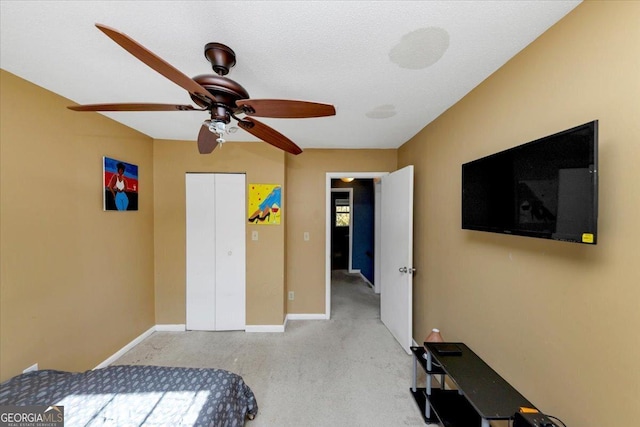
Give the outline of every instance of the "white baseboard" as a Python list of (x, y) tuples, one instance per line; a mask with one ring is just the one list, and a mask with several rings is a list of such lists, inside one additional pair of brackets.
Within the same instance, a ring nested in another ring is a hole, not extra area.
[(126, 345), (118, 351), (104, 361), (95, 367), (94, 369), (100, 369), (104, 368), (108, 366), (122, 356), (128, 351), (144, 340), (146, 338), (152, 334), (156, 330), (156, 326), (153, 326), (147, 330)]
[(287, 314), (287, 319), (290, 320), (326, 320), (327, 318), (326, 314), (322, 313), (303, 314), (297, 313), (291, 313)]
[(282, 325), (246, 325), (245, 331), (248, 333), (274, 333), (285, 332), (287, 324), (289, 320), (326, 320), (328, 317), (323, 313), (302, 314), (296, 313), (290, 313), (285, 316), (285, 319)]
[(245, 331), (248, 333), (264, 333), (285, 332), (285, 322), (281, 325), (246, 325)]
[(155, 326), (155, 331), (162, 332), (182, 332), (186, 331), (186, 325), (184, 324), (159, 324)]
[(358, 272), (361, 277), (370, 287), (375, 288), (374, 284), (369, 281), (361, 272), (359, 269)]
[(351, 274), (360, 274), (361, 272), (361, 270), (359, 269), (351, 269), (347, 271)]
[[(131, 349), (155, 332), (182, 332), (186, 331), (186, 324), (158, 324), (150, 328), (134, 339), (108, 358), (95, 367), (94, 369), (100, 369), (108, 366), (122, 356)], [(288, 320), (324, 320), (328, 318), (326, 314), (297, 314), (287, 314), (283, 325), (246, 325), (245, 332), (252, 333), (281, 333), (285, 331)]]

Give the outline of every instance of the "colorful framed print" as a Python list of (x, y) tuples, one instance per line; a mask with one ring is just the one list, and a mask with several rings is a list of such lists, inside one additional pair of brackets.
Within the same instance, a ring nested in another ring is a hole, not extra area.
[(282, 210), (282, 206), (281, 185), (275, 184), (249, 184), (248, 221), (250, 223), (264, 225), (279, 225), (281, 220)]
[(105, 156), (103, 159), (103, 209), (106, 211), (138, 211), (138, 166), (133, 164)]

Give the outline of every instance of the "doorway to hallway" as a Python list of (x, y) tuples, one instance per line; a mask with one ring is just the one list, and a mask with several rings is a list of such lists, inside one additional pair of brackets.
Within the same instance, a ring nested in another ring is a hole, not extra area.
[(412, 250), (413, 240), (413, 166), (410, 165), (391, 173), (346, 173), (330, 172), (326, 174), (326, 252), (325, 259), (326, 264), (325, 275), (326, 285), (325, 318), (331, 318), (331, 239), (332, 232), (331, 215), (332, 204), (331, 200), (332, 180), (343, 178), (380, 178), (375, 187), (375, 234), (374, 269), (381, 274), (375, 277), (375, 293), (380, 292), (380, 318), (405, 351), (410, 352), (409, 348), (412, 344), (412, 290), (413, 274), (416, 270), (413, 264)]
[[(380, 242), (379, 236), (380, 218), (380, 178), (389, 173), (385, 172), (351, 172), (341, 173), (331, 172), (326, 174), (326, 256), (325, 275), (326, 287), (325, 314), (326, 318), (331, 318), (331, 275), (335, 268), (340, 268), (349, 273), (354, 273), (361, 277), (374, 288), (375, 294), (380, 292), (379, 284)], [(354, 222), (354, 217), (367, 210), (360, 207), (358, 203), (362, 194), (357, 194), (355, 188), (360, 185), (370, 186), (370, 190), (367, 197), (371, 205), (368, 209), (367, 221), (372, 221), (368, 231), (361, 231)], [(344, 221), (345, 225), (348, 217), (350, 228), (348, 233), (350, 246), (348, 266), (344, 269), (344, 260), (340, 257), (345, 251), (334, 245), (334, 241), (342, 238), (343, 245), (347, 240), (344, 236), (347, 230), (346, 225), (340, 230), (334, 230), (336, 222)], [(351, 204), (347, 209), (345, 201), (346, 197), (331, 197), (334, 192), (339, 192), (352, 191)], [(362, 237), (366, 240), (364, 247), (361, 239), (354, 240), (355, 236)]]

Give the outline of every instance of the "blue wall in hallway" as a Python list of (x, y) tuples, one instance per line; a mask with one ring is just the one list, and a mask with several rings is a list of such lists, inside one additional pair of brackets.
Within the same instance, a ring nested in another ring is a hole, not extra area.
[(345, 183), (339, 180), (332, 180), (332, 188), (353, 188), (353, 240), (352, 269), (359, 269), (364, 276), (373, 284), (374, 282), (374, 203), (375, 199), (374, 188), (374, 184), (372, 179), (357, 179), (349, 183)]

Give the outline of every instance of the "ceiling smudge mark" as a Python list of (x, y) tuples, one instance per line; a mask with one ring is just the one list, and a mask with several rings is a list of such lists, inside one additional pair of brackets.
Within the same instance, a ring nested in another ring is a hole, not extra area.
[(374, 108), (369, 111), (365, 114), (368, 118), (377, 119), (382, 119), (389, 118), (396, 115), (397, 113), (394, 105), (388, 104), (384, 104), (386, 105), (381, 105)]
[(411, 32), (403, 36), (400, 42), (392, 48), (389, 54), (391, 61), (402, 68), (411, 69), (424, 69), (436, 63), (444, 54), (449, 46), (449, 35), (447, 31), (441, 28), (435, 27), (426, 27)]

